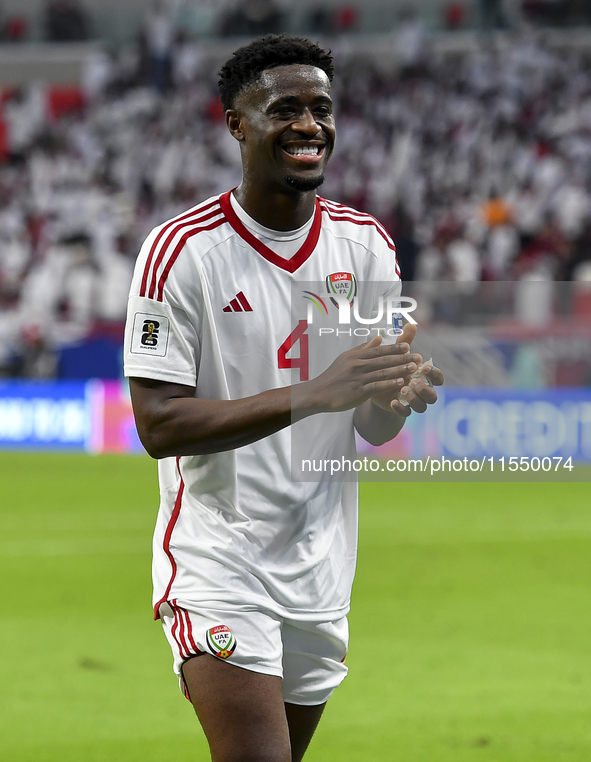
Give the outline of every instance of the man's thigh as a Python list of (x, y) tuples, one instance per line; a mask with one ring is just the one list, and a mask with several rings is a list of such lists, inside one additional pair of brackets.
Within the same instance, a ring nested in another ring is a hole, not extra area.
[(214, 762), (292, 762), (289, 728), (283, 698), (281, 677), (259, 673), (228, 663), (208, 654), (204, 654), (185, 661), (182, 669), (184, 680), (192, 703), (206, 735)]
[(235, 762), (246, 760), (253, 762), (301, 762), (326, 705), (304, 706), (283, 703), (281, 679), (275, 676), (257, 673), (221, 661), (205, 654), (186, 661), (181, 669), (188, 693), (208, 740), (213, 760), (217, 762)]

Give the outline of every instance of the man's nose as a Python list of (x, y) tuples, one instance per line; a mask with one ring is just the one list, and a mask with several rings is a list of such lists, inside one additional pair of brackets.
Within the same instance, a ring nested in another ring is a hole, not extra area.
[(317, 134), (320, 130), (320, 127), (316, 121), (313, 114), (310, 109), (306, 109), (301, 112), (297, 119), (293, 124), (293, 129), (298, 132), (313, 136)]

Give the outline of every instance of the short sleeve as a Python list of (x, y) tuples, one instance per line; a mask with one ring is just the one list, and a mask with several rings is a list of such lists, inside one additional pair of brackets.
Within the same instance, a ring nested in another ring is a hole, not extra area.
[(172, 270), (161, 293), (152, 298), (143, 294), (148, 290), (142, 287), (149, 261), (154, 231), (144, 243), (136, 264), (128, 304), (124, 346), (124, 376), (147, 378), (192, 386), (196, 386), (200, 349), (200, 301), (201, 285), (198, 269), (190, 266), (189, 257), (182, 254)]

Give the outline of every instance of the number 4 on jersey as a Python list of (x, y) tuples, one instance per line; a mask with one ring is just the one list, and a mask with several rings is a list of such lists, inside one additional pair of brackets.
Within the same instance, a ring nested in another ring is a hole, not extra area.
[[(300, 320), (298, 324), (278, 349), (278, 366), (280, 369), (287, 368), (295, 368), (299, 369), (299, 381), (307, 381), (309, 378), (309, 353), (308, 336), (306, 332), (308, 324), (306, 320)], [(287, 357), (287, 353), (291, 351), (299, 341), (299, 357)]]

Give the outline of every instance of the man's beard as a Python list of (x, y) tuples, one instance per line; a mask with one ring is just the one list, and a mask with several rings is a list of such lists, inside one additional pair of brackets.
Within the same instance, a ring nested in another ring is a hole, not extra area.
[(290, 187), (299, 192), (306, 192), (314, 190), (323, 184), (325, 178), (323, 173), (319, 176), (311, 178), (304, 178), (289, 176), (285, 176), (284, 180)]

